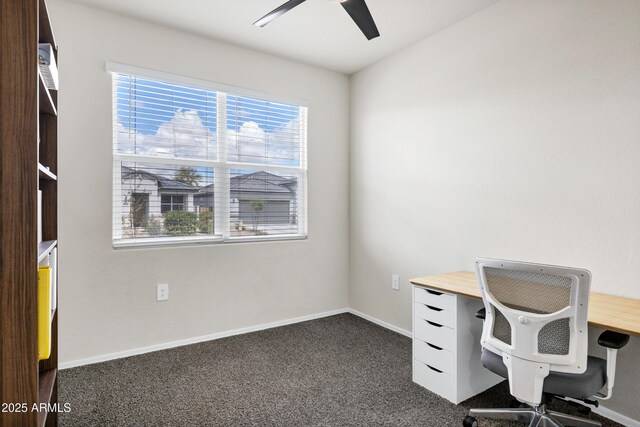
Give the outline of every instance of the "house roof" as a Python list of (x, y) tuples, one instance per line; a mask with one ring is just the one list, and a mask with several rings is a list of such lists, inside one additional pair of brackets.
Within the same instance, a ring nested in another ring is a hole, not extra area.
[(159, 189), (167, 191), (176, 191), (197, 192), (199, 188), (158, 174), (153, 173), (143, 169), (136, 169), (125, 166), (122, 166), (122, 178), (124, 179), (128, 178), (132, 175), (140, 175), (156, 181)]
[(231, 190), (253, 192), (284, 193), (291, 192), (291, 189), (287, 188), (284, 184), (291, 184), (292, 180), (266, 172), (262, 171), (253, 173), (240, 175), (232, 177), (230, 185)]
[[(252, 173), (239, 175), (235, 176), (230, 179), (230, 191), (247, 192), (280, 193), (290, 193), (294, 191), (286, 185), (295, 184), (297, 180), (294, 178), (288, 178), (262, 171)], [(214, 183), (200, 188), (199, 193), (210, 194), (214, 192)]]

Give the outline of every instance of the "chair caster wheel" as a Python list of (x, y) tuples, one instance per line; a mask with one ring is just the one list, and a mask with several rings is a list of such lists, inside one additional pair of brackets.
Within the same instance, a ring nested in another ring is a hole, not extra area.
[(473, 417), (468, 415), (464, 417), (463, 422), (463, 427), (478, 427), (478, 423), (476, 419)]

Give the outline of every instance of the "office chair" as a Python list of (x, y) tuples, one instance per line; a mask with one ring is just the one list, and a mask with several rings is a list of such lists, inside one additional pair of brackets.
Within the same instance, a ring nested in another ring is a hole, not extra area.
[[(481, 361), (484, 367), (509, 380), (510, 393), (521, 403), (520, 407), (500, 409), (472, 409), (463, 422), (464, 427), (478, 426), (476, 416), (529, 422), (529, 426), (601, 426), (598, 422), (549, 410), (546, 404), (551, 396), (574, 402), (578, 401), (597, 406), (594, 396), (604, 399), (611, 397), (614, 381), (617, 350), (628, 342), (630, 336), (606, 330), (599, 338), (598, 343), (607, 348), (607, 360), (587, 355), (588, 339), (587, 313), (591, 275), (588, 270), (511, 261), (477, 258), (476, 271), (485, 307), (475, 315), (484, 320)], [(607, 384), (607, 394), (598, 393)]]

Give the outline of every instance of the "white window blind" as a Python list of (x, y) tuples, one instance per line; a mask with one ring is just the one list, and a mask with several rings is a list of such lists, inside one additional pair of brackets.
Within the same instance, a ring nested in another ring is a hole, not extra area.
[(226, 242), (271, 239), (297, 238), (306, 237), (306, 158), (307, 108), (303, 105), (272, 100), (263, 95), (248, 95), (245, 90), (155, 72), (108, 64), (113, 77), (114, 164), (113, 169), (113, 246), (213, 242)]

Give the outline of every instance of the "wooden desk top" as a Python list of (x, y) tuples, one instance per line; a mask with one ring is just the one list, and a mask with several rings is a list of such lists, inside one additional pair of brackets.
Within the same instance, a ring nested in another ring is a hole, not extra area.
[[(611, 330), (631, 335), (640, 336), (640, 300), (590, 292), (588, 320), (590, 326)], [(474, 272), (461, 271), (411, 279), (412, 284), (475, 298), (481, 298), (480, 290)]]

